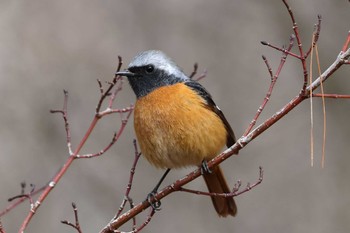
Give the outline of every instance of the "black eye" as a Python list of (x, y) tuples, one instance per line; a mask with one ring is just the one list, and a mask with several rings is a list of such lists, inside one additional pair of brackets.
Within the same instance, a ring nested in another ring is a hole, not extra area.
[(147, 73), (152, 73), (154, 70), (154, 66), (152, 65), (147, 65), (145, 70), (146, 70)]

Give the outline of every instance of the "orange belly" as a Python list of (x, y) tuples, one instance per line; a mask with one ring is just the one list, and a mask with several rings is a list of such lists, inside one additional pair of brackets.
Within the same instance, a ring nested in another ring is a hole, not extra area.
[(223, 123), (219, 117), (212, 111), (205, 106), (205, 100), (183, 83), (179, 83), (174, 85), (161, 87), (157, 89), (145, 96), (138, 99), (135, 106), (134, 115), (134, 125), (137, 138), (143, 154), (150, 163), (160, 168), (176, 168), (194, 165), (200, 165), (204, 159), (208, 160), (216, 156), (225, 144), (227, 134)]

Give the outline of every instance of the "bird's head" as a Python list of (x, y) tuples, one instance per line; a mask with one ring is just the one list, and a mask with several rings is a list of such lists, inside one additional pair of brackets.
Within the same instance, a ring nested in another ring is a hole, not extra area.
[(148, 50), (140, 53), (134, 57), (126, 70), (121, 72), (117, 72), (116, 75), (126, 76), (133, 90), (138, 98), (146, 95), (158, 88), (164, 86), (171, 85), (189, 80), (189, 79), (177, 65), (168, 57), (161, 51), (155, 50)]

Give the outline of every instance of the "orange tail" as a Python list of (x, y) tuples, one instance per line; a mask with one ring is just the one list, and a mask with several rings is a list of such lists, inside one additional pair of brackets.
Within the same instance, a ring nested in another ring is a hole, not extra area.
[[(218, 165), (217, 167), (216, 166), (212, 171), (212, 173), (203, 174), (204, 179), (207, 185), (209, 192), (214, 193), (227, 193), (231, 192), (231, 191), (227, 184), (221, 169)], [(235, 216), (237, 212), (237, 208), (234, 200), (233, 197), (224, 198), (224, 197), (211, 196), (212, 201), (217, 213), (221, 217), (227, 217), (228, 215)]]

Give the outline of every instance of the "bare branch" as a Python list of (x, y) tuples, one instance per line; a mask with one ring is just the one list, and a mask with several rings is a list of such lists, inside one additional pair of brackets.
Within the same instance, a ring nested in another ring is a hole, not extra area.
[[(343, 46), (342, 51), (343, 52), (344, 52), (349, 48), (350, 42), (350, 32), (349, 30), (347, 38)], [(349, 62), (348, 63), (349, 65)]]
[(66, 220), (62, 220), (61, 223), (72, 227), (77, 230), (78, 233), (82, 233), (82, 231), (79, 223), (78, 214), (78, 210), (75, 203), (72, 203), (72, 205), (74, 213), (75, 219), (75, 223), (72, 223)]
[[(103, 93), (101, 93), (101, 96), (96, 108), (96, 114), (98, 114), (99, 113), (102, 106), (103, 101), (107, 98), (106, 97), (110, 95), (110, 92), (118, 81), (119, 80), (123, 77), (116, 75), (115, 75), (114, 79), (109, 84), (109, 86), (107, 90)], [(122, 60), (121, 56), (118, 56), (118, 67), (116, 72), (120, 71), (120, 69), (123, 63)], [(99, 82), (100, 87), (100, 91), (102, 86)]]
[(232, 190), (232, 192), (228, 193), (214, 193), (206, 192), (195, 190), (188, 189), (186, 188), (180, 187), (178, 191), (181, 191), (199, 195), (211, 196), (228, 197), (233, 197), (238, 196), (252, 189), (258, 185), (263, 181), (263, 171), (262, 167), (259, 167), (259, 177), (257, 181), (252, 185), (249, 184), (251, 183), (247, 183), (247, 186), (242, 190), (240, 190), (241, 186), (241, 181), (237, 181)]
[(0, 233), (6, 233), (1, 222), (1, 219), (0, 222)]
[(107, 146), (99, 152), (94, 154), (76, 155), (75, 157), (80, 159), (81, 158), (91, 158), (100, 156), (109, 150), (120, 137), (132, 113), (132, 110), (130, 110), (127, 115), (125, 119), (121, 121), (121, 125), (118, 132), (114, 134), (111, 142), (110, 142), (108, 146)]
[(319, 23), (315, 24), (315, 28), (313, 36), (312, 43), (308, 51), (305, 55), (305, 57), (308, 57), (317, 43), (317, 42), (319, 38), (321, 27), (321, 15), (318, 15), (318, 22)]
[(66, 137), (67, 147), (70, 155), (74, 154), (73, 153), (72, 150), (71, 139), (71, 135), (69, 126), (68, 115), (67, 107), (68, 99), (68, 91), (64, 90), (64, 101), (63, 108), (60, 110), (50, 110), (51, 113), (61, 113), (63, 117), (65, 125)]
[[(20, 228), (19, 232), (24, 232), (24, 231), (39, 207), (67, 171), (75, 159), (79, 158), (79, 153), (82, 148), (85, 144), (87, 140), (90, 136), (98, 121), (106, 114), (102, 115), (101, 116), (99, 112), (103, 102), (110, 93), (112, 89), (120, 79), (120, 76), (115, 75), (107, 90), (101, 94), (100, 100), (98, 102), (96, 109), (96, 113), (89, 127), (74, 152), (70, 152), (70, 155), (64, 164), (45, 188), (35, 203), (32, 204), (31, 209), (22, 224)], [(126, 119), (122, 119), (122, 123), (118, 132), (112, 141), (112, 143), (104, 149), (101, 154), (102, 154), (111, 147), (120, 136), (124, 130), (132, 111), (132, 108), (129, 108), (127, 112), (128, 112)], [(67, 114), (67, 94), (65, 91), (65, 98), (63, 110), (54, 110), (51, 112), (59, 112), (63, 114), (66, 124), (66, 129), (69, 133), (69, 128), (67, 125), (68, 122), (66, 118)], [(117, 57), (119, 58), (119, 64), (117, 70), (118, 71), (120, 70), (122, 63), (121, 57)], [(103, 89), (99, 79), (98, 81), (100, 88), (100, 93)], [(70, 142), (70, 134), (67, 133), (69, 140), (67, 139), (68, 142)], [(116, 96), (111, 96), (112, 100), (114, 100)], [(114, 92), (117, 93), (118, 91)]]
[(190, 75), (189, 78), (191, 79), (196, 75), (198, 68), (198, 63), (195, 63), (194, 65), (194, 69)]
[[(23, 202), (28, 199), (28, 196), (21, 196), (23, 197), (16, 198), (16, 201), (14, 198), (10, 198), (10, 200), (9, 201), (13, 202), (8, 206), (1, 212), (0, 213), (0, 217), (4, 216), (7, 213)], [(31, 194), (31, 196), (33, 196), (41, 192), (45, 189), (46, 185), (38, 189), (33, 191)], [(24, 192), (22, 188), (21, 194), (24, 194)]]
[(264, 61), (268, 69), (271, 78), (271, 82), (268, 90), (262, 104), (261, 104), (256, 113), (256, 114), (248, 127), (243, 135), (244, 136), (248, 135), (248, 134), (256, 124), (257, 120), (267, 104), (272, 94), (273, 89), (283, 67), (285, 63), (286, 59), (289, 54), (288, 52), (292, 49), (294, 42), (294, 35), (291, 35), (289, 45), (287, 49), (283, 49), (283, 54), (281, 58), (280, 64), (275, 74), (275, 75), (272, 76), (272, 71), (267, 60), (265, 56), (263, 56)]
[[(303, 101), (310, 96), (300, 93), (273, 115), (257, 127), (247, 135), (240, 138), (238, 140), (234, 145), (210, 161), (208, 161), (208, 165), (209, 169), (217, 165), (233, 155), (236, 155), (239, 150), (243, 148), (253, 140), (277, 122), (286, 115)], [(150, 207), (150, 203), (146, 200), (138, 204), (134, 208), (114, 219), (99, 232), (105, 233), (109, 232), (110, 233), (117, 231), (118, 228), (145, 209)], [(183, 186), (201, 175), (201, 169), (197, 169), (159, 191), (158, 193), (154, 194), (154, 199), (160, 200), (172, 193), (178, 190)], [(310, 85), (306, 87), (306, 92), (307, 94), (310, 88), (315, 89), (319, 86), (321, 81), (325, 81), (329, 77), (344, 64), (344, 60), (350, 56), (350, 48), (345, 53), (341, 52), (338, 57), (328, 69), (317, 79)]]
[(141, 155), (141, 154), (138, 150), (136, 139), (134, 139), (133, 142), (135, 154), (134, 155), (134, 161), (132, 167), (130, 171), (129, 181), (127, 186), (123, 201), (120, 206), (117, 213), (116, 214), (113, 219), (115, 219), (120, 216), (120, 215), (124, 208), (126, 204), (126, 202), (133, 203), (131, 198), (130, 198), (129, 194), (131, 190), (134, 176), (136, 169), (137, 164)]
[(312, 97), (321, 97), (328, 98), (343, 99), (341, 98), (346, 99), (350, 99), (350, 95), (333, 94), (321, 94), (315, 93), (317, 94), (313, 94)]

